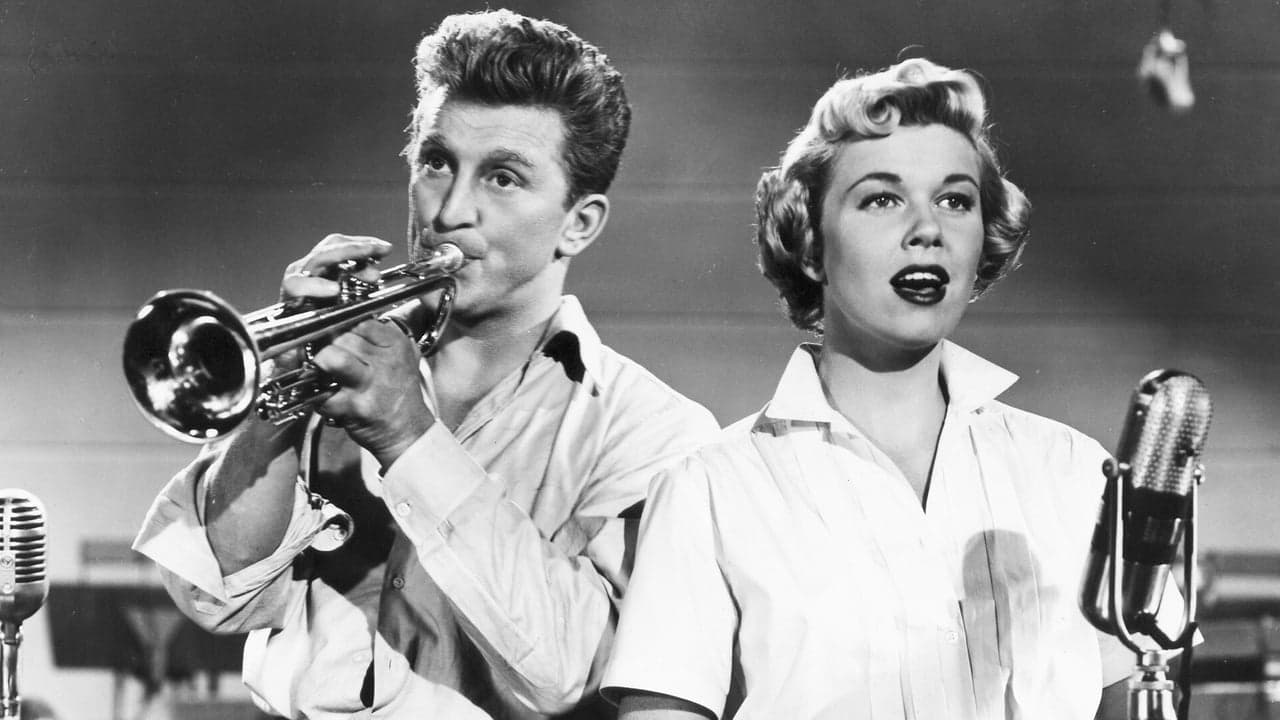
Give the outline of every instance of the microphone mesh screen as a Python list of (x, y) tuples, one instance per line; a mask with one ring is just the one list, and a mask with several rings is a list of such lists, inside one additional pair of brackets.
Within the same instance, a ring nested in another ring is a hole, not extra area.
[(15, 561), (15, 582), (20, 583), (44, 582), (45, 578), (45, 519), (43, 509), (39, 502), (26, 493), (18, 494), (13, 491), (2, 491), (0, 497), (0, 552), (13, 554)]
[(1198, 379), (1185, 373), (1176, 373), (1157, 381), (1134, 457), (1132, 483), (1134, 487), (1187, 495), (1190, 491), (1195, 463), (1204, 446), (1212, 413), (1212, 407), (1208, 391)]

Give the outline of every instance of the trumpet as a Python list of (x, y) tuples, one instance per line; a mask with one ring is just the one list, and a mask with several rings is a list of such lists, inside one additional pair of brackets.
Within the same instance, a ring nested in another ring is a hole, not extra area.
[[(309, 362), (316, 343), (337, 336), (365, 320), (380, 317), (397, 306), (422, 295), (440, 291), (432, 325), (417, 343), (425, 354), (437, 342), (447, 322), (457, 285), (453, 275), (466, 263), (462, 251), (454, 244), (441, 244), (428, 258), (383, 270), (377, 282), (367, 283), (346, 272), (339, 276), (339, 297), (330, 305), (280, 303), (243, 315), (212, 292), (182, 289), (161, 291), (142, 306), (126, 332), (123, 353), (124, 374), (137, 408), (156, 427), (175, 438), (194, 443), (206, 443), (231, 433), (252, 413), (279, 426), (309, 415), (339, 388), (337, 382)], [(283, 353), (303, 347), (309, 360), (296, 369), (273, 374), (264, 364)]]

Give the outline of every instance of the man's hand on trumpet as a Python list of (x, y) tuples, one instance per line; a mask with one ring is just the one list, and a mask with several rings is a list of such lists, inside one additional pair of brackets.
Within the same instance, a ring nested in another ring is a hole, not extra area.
[(339, 294), (339, 284), (336, 280), (340, 265), (345, 262), (353, 262), (357, 265), (349, 272), (364, 282), (376, 282), (379, 278), (377, 262), (391, 251), (393, 246), (389, 243), (374, 237), (331, 234), (326, 237), (305, 256), (288, 265), (281, 286), (281, 299), (286, 302), (306, 298), (333, 298)]
[[(420, 352), (399, 324), (382, 319), (367, 319), (331, 341), (315, 354), (313, 363), (342, 386), (318, 411), (334, 424), (343, 427), (357, 443), (372, 453), (385, 470), (436, 421), (424, 402), (419, 369)], [(367, 283), (379, 280), (378, 260), (390, 253), (392, 245), (375, 237), (328, 235), (310, 253), (288, 266), (280, 290), (284, 302), (306, 298), (333, 298), (339, 293), (338, 268), (343, 263), (356, 263), (350, 273)]]

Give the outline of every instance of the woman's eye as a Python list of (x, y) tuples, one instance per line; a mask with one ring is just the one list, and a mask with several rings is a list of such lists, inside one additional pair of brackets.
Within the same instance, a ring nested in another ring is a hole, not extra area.
[(864, 209), (870, 208), (875, 209), (882, 209), (892, 207), (896, 202), (896, 198), (890, 194), (884, 193), (878, 193), (865, 197), (859, 206)]
[(975, 203), (972, 197), (962, 194), (954, 194), (945, 196), (940, 203), (948, 209), (959, 211), (969, 211), (974, 207)]

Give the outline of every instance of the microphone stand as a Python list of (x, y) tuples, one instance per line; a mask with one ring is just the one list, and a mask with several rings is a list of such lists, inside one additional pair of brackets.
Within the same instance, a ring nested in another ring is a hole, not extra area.
[(1183, 578), (1187, 596), (1183, 608), (1182, 629), (1176, 638), (1171, 638), (1159, 628), (1154, 615), (1144, 611), (1138, 613), (1135, 625), (1165, 650), (1184, 649), (1181, 704), (1176, 709), (1173, 698), (1174, 683), (1167, 678), (1169, 653), (1143, 648), (1134, 640), (1124, 617), (1121, 598), (1123, 590), (1123, 539), (1124, 513), (1122, 484), (1131, 469), (1126, 463), (1104, 462), (1103, 471), (1107, 479), (1106, 493), (1114, 511), (1107, 518), (1110, 565), (1108, 576), (1108, 603), (1115, 636), (1136, 655), (1135, 670), (1129, 681), (1128, 720), (1187, 720), (1190, 697), (1189, 669), (1192, 640), (1198, 626), (1195, 620), (1198, 573), (1196, 558), (1196, 514), (1198, 487), (1203, 482), (1203, 466), (1197, 463), (1193, 470), (1193, 481), (1190, 487), (1188, 512), (1183, 540), (1184, 567)]
[(0, 717), (4, 720), (17, 720), (20, 716), (21, 703), (17, 688), (17, 669), (18, 649), (22, 639), (19, 623), (5, 621), (0, 624), (3, 635), (0, 647), (0, 664), (3, 670), (3, 681), (0, 685)]

